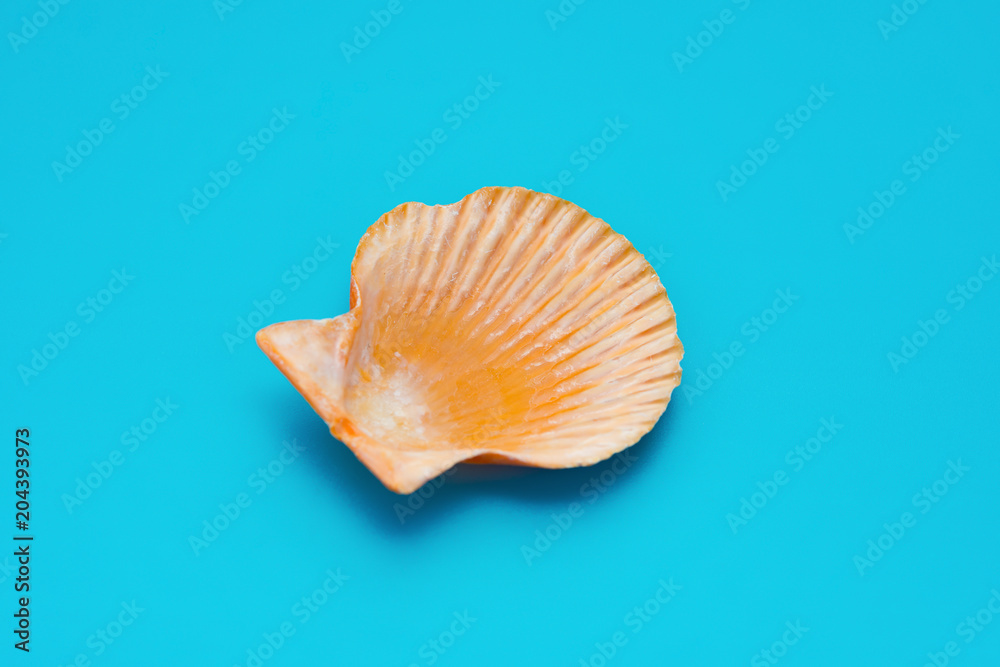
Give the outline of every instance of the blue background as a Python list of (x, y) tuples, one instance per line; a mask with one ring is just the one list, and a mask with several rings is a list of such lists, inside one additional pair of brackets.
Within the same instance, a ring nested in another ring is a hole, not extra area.
[[(22, 20), (42, 10), (36, 2), (15, 0), (0, 11), (3, 148), (0, 209), (3, 427), (10, 437), (0, 511), (13, 534), (13, 431), (32, 429), (32, 652), (26, 657), (3, 641), (1, 663), (125, 665), (239, 665), (286, 621), (296, 629), (265, 665), (665, 665), (771, 665), (759, 652), (787, 639), (786, 622), (809, 628), (779, 661), (786, 665), (922, 665), (953, 640), (960, 651), (950, 664), (991, 665), (1000, 660), (1000, 617), (969, 638), (958, 629), (1000, 590), (1000, 456), (997, 445), (1000, 280), (990, 280), (959, 310), (953, 292), (997, 253), (998, 58), (996, 2), (927, 3), (891, 32), (892, 2), (584, 3), (556, 22), (557, 0), (484, 4), (409, 2), (349, 62), (342, 49), (387, 3), (243, 3), (222, 14), (209, 0), (177, 3), (69, 2), (34, 33)], [(359, 237), (380, 214), (407, 200), (447, 204), (486, 184), (558, 191), (623, 232), (656, 267), (677, 310), (685, 376), (657, 427), (631, 450), (637, 461), (602, 494), (584, 486), (611, 466), (560, 471), (465, 466), (410, 500), (390, 493), (340, 443), (252, 342), (225, 342), (275, 289), (284, 297), (263, 322), (334, 316), (347, 310), (350, 260)], [(232, 159), (241, 171), (187, 223), (179, 208)], [(770, 137), (780, 148), (725, 200), (717, 186)], [(53, 166), (105, 118), (116, 128), (61, 180)], [(448, 137), (402, 182), (389, 187), (385, 176), (438, 127)], [(860, 236), (844, 229), (897, 178), (907, 190)], [(349, 578), (304, 624), (292, 609), (338, 568)], [(915, 182), (904, 171), (906, 162), (932, 145), (940, 127), (960, 136)], [(832, 418), (844, 427), (800, 470), (785, 457)], [(167, 398), (179, 407), (133, 452), (120, 439)], [(251, 162), (239, 146), (285, 107), (295, 117)], [(906, 511), (916, 522), (870, 568), (855, 561)], [(949, 318), (905, 365), (888, 359), (939, 309)], [(913, 499), (957, 461), (969, 469), (925, 514)], [(72, 320), (80, 330), (35, 376), (18, 371)], [(252, 502), (204, 548), (190, 543), (241, 492)], [(443, 115), (490, 76), (499, 86), (456, 128)], [(260, 492), (252, 477), (292, 440), (306, 449)], [(123, 120), (111, 105), (143, 82), (147, 66), (168, 73)], [(637, 632), (626, 616), (656, 594), (661, 579), (681, 587)], [(791, 137), (775, 123), (807, 103), (813, 85), (832, 94)], [(780, 470), (788, 479), (743, 526), (730, 517)], [(579, 148), (599, 136), (608, 118), (628, 125), (582, 172)], [(318, 237), (340, 245), (297, 289), (287, 273), (314, 254)], [(125, 460), (78, 505), (66, 500), (117, 449)], [(122, 268), (135, 278), (88, 322), (86, 307)], [(143, 610), (110, 646), (95, 639), (132, 601)], [(799, 298), (764, 331), (755, 325), (785, 288)], [(9, 625), (15, 597), (9, 559), (0, 573), (0, 604)], [(573, 502), (584, 510), (565, 531), (550, 526)], [(595, 652), (618, 631), (628, 639), (609, 660)], [(724, 369), (710, 365), (738, 340), (745, 351)], [(534, 558), (522, 551), (547, 530), (557, 537)], [(455, 612), (476, 619), (462, 635), (448, 637)], [(678, 68), (674, 52), (696, 55)]]

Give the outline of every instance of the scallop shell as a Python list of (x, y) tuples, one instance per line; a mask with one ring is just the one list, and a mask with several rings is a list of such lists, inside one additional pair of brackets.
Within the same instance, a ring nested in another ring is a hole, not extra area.
[(352, 266), (350, 311), (332, 319), (288, 321), (259, 330), (256, 342), (327, 423), (331, 430), (390, 490), (408, 494), (459, 462), (563, 468), (595, 464), (637, 442), (658, 420), (680, 380), (683, 348), (676, 334), (674, 310), (654, 270), (627, 239), (571, 202), (522, 188), (486, 187), (449, 206), (404, 203), (381, 217), (360, 240)]

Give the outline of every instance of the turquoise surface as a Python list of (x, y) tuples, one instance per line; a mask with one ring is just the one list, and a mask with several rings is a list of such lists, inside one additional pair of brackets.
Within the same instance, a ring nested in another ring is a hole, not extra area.
[[(592, 665), (1000, 665), (1000, 542), (998, 177), (998, 6), (994, 3), (705, 1), (672, 4), (544, 0), (473, 4), (387, 1), (285, 4), (229, 0), (159, 3), (11, 0), (0, 10), (3, 153), (0, 205), (3, 430), (9, 448), (0, 468), (2, 665)], [(486, 185), (520, 185), (568, 197), (625, 234), (656, 268), (677, 311), (685, 377), (658, 426), (624, 456), (589, 468), (560, 471), (462, 466), (409, 498), (390, 493), (339, 442), (255, 345), (250, 332), (275, 321), (334, 316), (347, 310), (350, 262), (359, 237), (382, 213), (407, 200), (448, 204)], [(17, 650), (14, 534), (30, 535), (30, 654)], [(15, 528), (15, 430), (30, 429), (30, 526)]]

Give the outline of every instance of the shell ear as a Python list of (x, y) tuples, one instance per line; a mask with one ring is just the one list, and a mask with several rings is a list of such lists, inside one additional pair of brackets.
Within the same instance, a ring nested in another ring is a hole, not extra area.
[(257, 344), (327, 423), (339, 422), (346, 417), (343, 408), (344, 380), (347, 359), (359, 323), (358, 312), (353, 310), (336, 318), (319, 320), (298, 320), (274, 324), (258, 331), (256, 335)]
[(344, 408), (344, 392), (347, 361), (360, 319), (356, 309), (336, 318), (319, 320), (301, 320), (278, 323), (259, 330), (256, 335), (258, 345), (330, 427), (332, 435), (345, 442), (363, 464), (389, 489), (402, 494), (411, 493), (459, 462), (476, 455), (477, 451), (387, 449), (384, 445), (372, 440), (354, 426)]

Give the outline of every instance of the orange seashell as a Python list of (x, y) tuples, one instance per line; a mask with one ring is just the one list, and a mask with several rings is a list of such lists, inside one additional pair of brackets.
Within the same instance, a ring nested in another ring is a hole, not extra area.
[(637, 442), (658, 420), (680, 380), (683, 349), (677, 336), (673, 308), (653, 268), (633, 246), (605, 223), (568, 201), (520, 188), (491, 187), (478, 190), (455, 204), (440, 207), (408, 202), (383, 215), (360, 240), (352, 266), (350, 312), (331, 319), (288, 321), (259, 330), (256, 342), (327, 423), (331, 430), (390, 490), (407, 494), (459, 462), (509, 464), (554, 468), (592, 465)]

